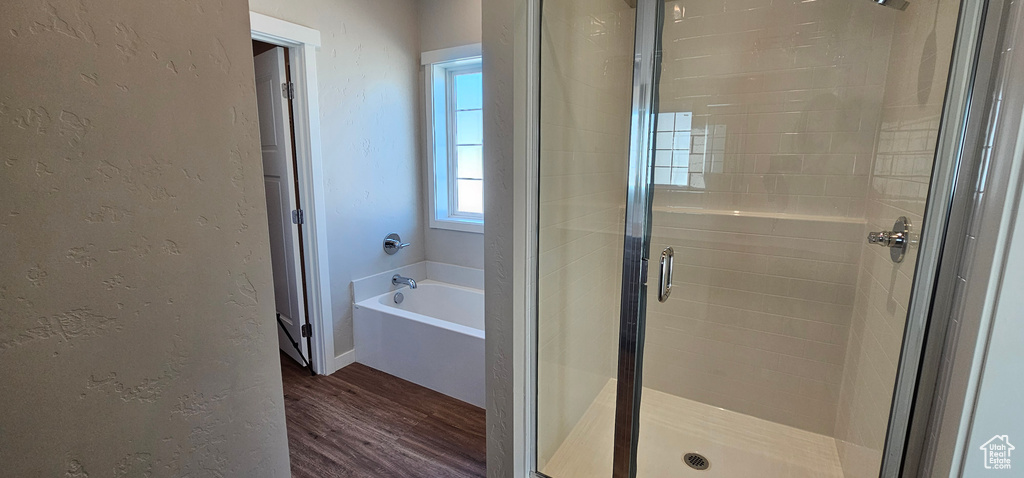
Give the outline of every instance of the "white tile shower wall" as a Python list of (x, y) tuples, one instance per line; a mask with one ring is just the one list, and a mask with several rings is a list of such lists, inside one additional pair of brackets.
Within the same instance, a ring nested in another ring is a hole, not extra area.
[(666, 303), (658, 303), (655, 288), (649, 286), (644, 378), (645, 387), (825, 435), (832, 432), (843, 367), (845, 345), (853, 302), (864, 222), (860, 219), (768, 214), (725, 214), (709, 211), (656, 208), (653, 221), (652, 258), (670, 244), (675, 250), (674, 291)]
[(622, 0), (545, 0), (542, 27), (540, 233), (539, 310), (538, 445), (541, 470), (614, 372), (621, 268), (622, 223), (629, 123), (630, 79), (634, 12)]
[(689, 187), (663, 189), (659, 199), (663, 204), (719, 210), (735, 210), (854, 217), (862, 217), (872, 152), (878, 127), (881, 90), (892, 31), (891, 15), (868, 2), (826, 0), (813, 2), (766, 0), (680, 0), (667, 3), (660, 95), (660, 112), (692, 113), (689, 137)]
[[(873, 230), (889, 230), (897, 216), (906, 215), (920, 232), (934, 154), (959, 3), (951, 1), (921, 0), (903, 12), (892, 12), (896, 22), (885, 86), (880, 137), (872, 170), (866, 212), (868, 226)], [(850, 478), (877, 476), (883, 445), (916, 259), (916, 249), (912, 247), (903, 263), (893, 264), (886, 249), (864, 245), (836, 424), (837, 445), (846, 476)]]
[(893, 23), (889, 10), (855, 2), (683, 1), (667, 3), (659, 112), (691, 113), (688, 187), (657, 187), (652, 255), (667, 245), (675, 246), (679, 291), (664, 305), (650, 298), (644, 380), (646, 386), (818, 433), (833, 433), (865, 223), (863, 217), (872, 154), (877, 138), (883, 83)]

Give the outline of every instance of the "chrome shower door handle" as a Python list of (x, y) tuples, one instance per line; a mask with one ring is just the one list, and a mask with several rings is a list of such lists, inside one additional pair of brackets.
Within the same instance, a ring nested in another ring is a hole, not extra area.
[(658, 298), (659, 302), (666, 302), (671, 294), (673, 284), (672, 280), (674, 257), (674, 251), (672, 247), (666, 247), (661, 254)]

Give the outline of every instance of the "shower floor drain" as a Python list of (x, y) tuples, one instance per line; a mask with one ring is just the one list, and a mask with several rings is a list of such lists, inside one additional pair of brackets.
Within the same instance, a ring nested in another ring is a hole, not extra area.
[(702, 455), (697, 453), (686, 453), (682, 458), (683, 462), (693, 469), (698, 470), (707, 470), (711, 464), (708, 459)]

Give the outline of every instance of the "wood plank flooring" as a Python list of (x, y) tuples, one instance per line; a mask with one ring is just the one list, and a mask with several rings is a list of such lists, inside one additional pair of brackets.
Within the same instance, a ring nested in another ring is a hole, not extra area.
[(357, 363), (344, 368), (329, 376), (314, 376), (283, 354), (281, 358), (292, 477), (457, 478), (485, 477), (485, 413), (482, 409)]

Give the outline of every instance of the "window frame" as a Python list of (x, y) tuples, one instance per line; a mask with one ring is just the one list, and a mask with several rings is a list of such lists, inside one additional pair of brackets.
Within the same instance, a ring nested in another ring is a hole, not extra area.
[(424, 69), (424, 148), (427, 165), (428, 215), (429, 227), (475, 233), (483, 233), (484, 214), (459, 212), (457, 208), (457, 154), (455, 123), (456, 111), (453, 76), (482, 70), (482, 49), (480, 43), (422, 53), (421, 61)]

